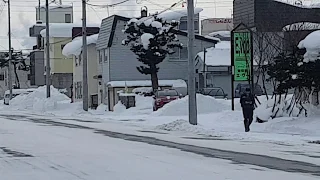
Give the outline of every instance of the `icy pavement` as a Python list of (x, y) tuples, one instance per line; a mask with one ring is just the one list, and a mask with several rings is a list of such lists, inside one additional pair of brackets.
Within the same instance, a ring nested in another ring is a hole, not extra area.
[[(161, 140), (153, 137), (134, 135), (128, 133), (119, 133), (116, 126), (109, 124), (110, 132), (102, 127), (100, 123), (82, 122), (75, 121), (70, 124), (70, 120), (52, 119), (45, 117), (11, 115), (0, 117), (0, 170), (1, 178), (13, 180), (32, 179), (64, 179), (68, 180), (77, 179), (102, 179), (108, 177), (108, 179), (137, 179), (141, 180), (148, 179), (211, 179), (226, 179), (237, 180), (241, 179), (252, 180), (258, 178), (262, 180), (271, 178), (297, 180), (311, 180), (319, 178), (320, 166), (305, 162), (281, 159), (267, 156), (221, 150)], [(88, 126), (89, 123), (96, 128)]]

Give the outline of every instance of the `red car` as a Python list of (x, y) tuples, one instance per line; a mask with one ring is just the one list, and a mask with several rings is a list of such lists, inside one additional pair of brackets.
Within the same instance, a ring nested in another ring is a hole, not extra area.
[(178, 95), (180, 94), (175, 90), (171, 89), (164, 89), (166, 90), (161, 90), (156, 92), (153, 98), (154, 98), (153, 112), (154, 111), (156, 111), (162, 107), (166, 104), (174, 100), (178, 99), (182, 97), (182, 95)]

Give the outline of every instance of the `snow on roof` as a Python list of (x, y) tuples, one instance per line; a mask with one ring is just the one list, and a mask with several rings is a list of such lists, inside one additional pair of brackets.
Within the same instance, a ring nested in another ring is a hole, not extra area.
[[(188, 12), (187, 14), (187, 9), (181, 9), (183, 10), (178, 10), (165, 12), (158, 15), (156, 16), (159, 18), (160, 18), (165, 21), (171, 21), (173, 20), (180, 21), (181, 18), (185, 16), (187, 16)], [(194, 10), (194, 14), (197, 14), (204, 10), (201, 8), (196, 7)]]
[[(124, 86), (131, 87), (145, 87), (152, 86), (152, 84), (150, 80), (141, 80), (137, 81), (112, 81), (107, 84), (107, 86), (114, 87), (126, 87)], [(177, 79), (179, 80), (159, 80), (159, 86), (164, 86), (181, 87), (187, 87), (187, 85), (185, 81), (181, 79)]]
[[(231, 42), (229, 41), (221, 41), (214, 46), (216, 47), (207, 48), (206, 51), (206, 65), (209, 66), (231, 66)], [(197, 58), (198, 56), (202, 62), (204, 59), (204, 52), (202, 51), (197, 54)], [(257, 65), (257, 63), (258, 62), (254, 61), (254, 65)]]
[(320, 25), (319, 23), (303, 22), (298, 22), (300, 23), (296, 23), (288, 25), (284, 27), (283, 26), (283, 31), (287, 31), (302, 30), (311, 30), (320, 29)]
[[(74, 6), (70, 5), (64, 5), (54, 4), (50, 4), (49, 7), (50, 10), (60, 8), (71, 8)], [(43, 8), (47, 8), (45, 7), (47, 6), (43, 5), (39, 7), (42, 9)], [(35, 7), (38, 8), (38, 6)]]
[[(75, 27), (82, 27), (82, 24), (70, 23), (50, 23), (49, 28), (50, 37), (72, 37), (72, 28)], [(43, 29), (40, 33), (42, 37), (46, 37), (46, 29)], [(100, 27), (100, 25), (94, 24), (88, 24), (87, 27)]]
[(208, 35), (204, 36), (202, 36), (208, 39), (215, 40), (219, 42), (221, 41), (219, 38), (210, 36)]
[[(81, 54), (82, 50), (83, 41), (82, 36), (76, 38), (64, 46), (63, 51), (62, 49), (62, 54), (65, 56), (69, 57), (73, 55), (75, 56), (79, 56)], [(93, 34), (95, 35), (87, 36), (87, 45), (94, 44), (96, 44), (98, 37), (99, 34)]]
[[(205, 50), (207, 50), (206, 55), (206, 65), (211, 66), (231, 66), (231, 46), (229, 41), (222, 41), (214, 45), (217, 47), (212, 47)], [(202, 61), (204, 58), (204, 52), (202, 51), (197, 54), (201, 59)]]
[(215, 31), (217, 32), (213, 32), (207, 35), (213, 37), (219, 35), (225, 37), (231, 37), (231, 32), (229, 31)]
[(274, 0), (274, 1), (286, 4), (293, 6), (299, 7), (302, 8), (320, 8), (320, 3), (316, 3), (304, 4), (302, 4), (306, 2), (305, 1), (301, 1), (301, 2), (294, 0), (296, 1), (280, 0)]
[[(36, 88), (29, 88), (27, 89), (12, 89), (12, 92), (15, 94), (20, 94), (30, 92), (32, 92), (36, 90)], [(7, 90), (6, 89), (5, 94), (9, 94), (10, 92), (11, 91)]]
[(306, 53), (304, 55), (304, 62), (314, 61), (317, 60), (320, 52), (320, 30), (319, 30), (311, 33), (303, 40), (298, 44), (298, 48), (302, 49), (304, 48), (306, 49)]

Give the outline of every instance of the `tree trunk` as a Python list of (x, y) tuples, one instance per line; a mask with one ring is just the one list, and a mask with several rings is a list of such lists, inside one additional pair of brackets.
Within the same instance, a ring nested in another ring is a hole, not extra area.
[(159, 86), (158, 81), (157, 70), (156, 65), (152, 65), (150, 66), (151, 72), (151, 79), (153, 92), (156, 92), (157, 91)]

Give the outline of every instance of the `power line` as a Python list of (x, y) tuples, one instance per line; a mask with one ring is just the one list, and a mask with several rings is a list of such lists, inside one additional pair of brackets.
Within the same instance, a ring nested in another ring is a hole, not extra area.
[(106, 8), (109, 7), (113, 7), (127, 2), (131, 0), (124, 0), (122, 1), (117, 3), (104, 5), (98, 5), (89, 3), (85, 3), (88, 5), (100, 7)]

